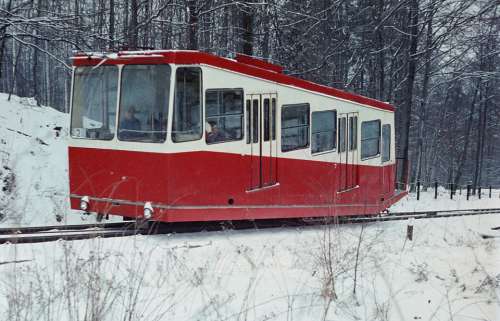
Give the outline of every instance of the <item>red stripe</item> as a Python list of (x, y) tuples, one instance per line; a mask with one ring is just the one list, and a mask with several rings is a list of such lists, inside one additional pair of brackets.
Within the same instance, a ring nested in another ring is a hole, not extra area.
[[(278, 66), (271, 68), (268, 65), (266, 71), (265, 64), (276, 66), (261, 61), (262, 68), (243, 63), (202, 52), (194, 51), (167, 51), (162, 52), (152, 53), (152, 57), (147, 55), (127, 57), (126, 55), (121, 55), (119, 59), (110, 59), (103, 63), (107, 65), (122, 64), (159, 64), (163, 63), (182, 64), (204, 64), (267, 80), (273, 81), (279, 84), (292, 86), (335, 97), (377, 108), (394, 112), (394, 107), (390, 104), (370, 98), (340, 90), (279, 73), (276, 72)], [(78, 56), (73, 61), (74, 66), (92, 66), (97, 64), (102, 61), (102, 58), (90, 58)], [(156, 57), (161, 54), (163, 57)], [(256, 59), (251, 58), (254, 62)], [(255, 65), (256, 61), (251, 64)]]
[[(395, 166), (355, 166), (359, 179), (359, 187), (340, 193), (336, 193), (340, 188), (341, 167), (328, 162), (311, 161), (281, 158), (277, 160), (279, 176), (279, 185), (265, 189), (248, 192), (251, 182), (251, 157), (238, 154), (207, 152), (174, 153), (170, 154), (69, 147), (69, 158), (70, 193), (76, 195), (127, 201), (137, 203), (149, 202), (167, 207), (157, 211), (163, 213), (158, 219), (172, 221), (186, 220), (247, 219), (305, 216), (371, 214), (384, 209), (393, 202)], [(142, 215), (142, 206), (117, 204), (91, 201), (91, 210), (128, 216)], [(78, 209), (78, 199), (72, 199), (72, 208)], [(386, 181), (381, 181), (384, 176)]]

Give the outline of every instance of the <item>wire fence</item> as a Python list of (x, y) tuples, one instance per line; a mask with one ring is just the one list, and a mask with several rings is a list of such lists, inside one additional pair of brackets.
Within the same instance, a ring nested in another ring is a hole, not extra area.
[[(416, 194), (417, 200), (420, 200), (422, 191), (433, 190), (434, 194), (434, 199), (437, 199), (441, 197), (446, 197), (453, 200), (457, 195), (464, 195), (467, 201), (474, 199), (485, 199), (500, 198), (500, 187), (496, 187), (491, 185), (483, 185), (475, 186), (471, 183), (463, 185), (452, 183), (445, 183), (443, 184), (436, 181), (431, 184), (426, 183), (425, 185), (420, 182), (410, 183), (408, 187), (410, 192)], [(446, 193), (440, 193), (439, 191), (441, 187), (445, 189)]]

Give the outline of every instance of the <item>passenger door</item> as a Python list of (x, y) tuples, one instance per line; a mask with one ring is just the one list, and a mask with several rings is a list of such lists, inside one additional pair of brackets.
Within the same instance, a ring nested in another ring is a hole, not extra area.
[(338, 140), (339, 168), (340, 172), (339, 179), (339, 192), (353, 188), (358, 185), (358, 145), (357, 141), (358, 135), (358, 113), (344, 113), (339, 115), (338, 122)]
[(250, 178), (249, 189), (251, 190), (271, 186), (277, 183), (277, 150), (276, 127), (277, 94), (248, 94), (246, 100), (245, 106), (246, 120), (246, 142), (249, 146), (250, 162)]

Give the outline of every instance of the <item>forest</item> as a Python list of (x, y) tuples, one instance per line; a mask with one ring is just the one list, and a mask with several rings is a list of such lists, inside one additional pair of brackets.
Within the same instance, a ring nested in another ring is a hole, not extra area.
[(500, 1), (493, 0), (240, 0), (0, 0), (0, 91), (26, 97), (34, 97), (38, 104), (53, 107), (68, 113), (71, 87), (71, 56), (77, 51), (105, 52), (123, 50), (164, 49), (182, 49), (199, 50), (227, 57), (243, 52), (283, 66), (287, 74), (392, 103), (396, 108), (397, 159), (409, 159), (410, 183), (420, 181), (425, 188), (436, 181), (443, 185), (500, 186), (500, 7)]

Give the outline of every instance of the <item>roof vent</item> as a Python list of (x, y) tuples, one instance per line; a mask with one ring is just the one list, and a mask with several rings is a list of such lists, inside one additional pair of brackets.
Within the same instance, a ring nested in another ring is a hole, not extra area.
[(263, 60), (255, 58), (254, 57), (238, 53), (236, 55), (236, 61), (243, 64), (249, 65), (263, 69), (264, 69), (278, 73), (282, 73), (283, 71), (283, 67), (278, 65), (273, 64)]

